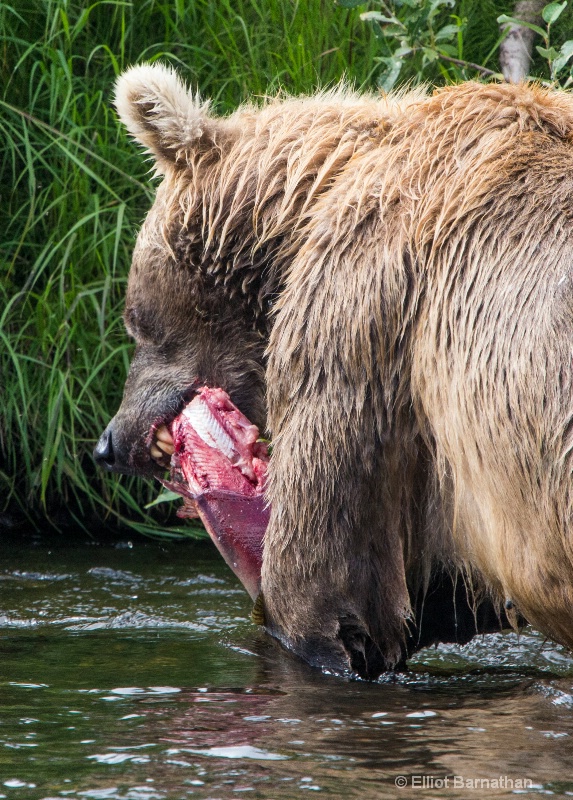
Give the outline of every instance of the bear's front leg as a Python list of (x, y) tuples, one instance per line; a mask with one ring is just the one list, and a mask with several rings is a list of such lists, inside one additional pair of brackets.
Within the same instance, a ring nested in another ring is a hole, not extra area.
[(267, 492), (272, 512), (265, 540), (262, 581), (266, 625), (269, 632), (315, 667), (372, 678), (400, 663), (404, 657), (404, 633), (411, 612), (405, 573), (405, 537), (412, 526), (412, 498), (416, 471), (414, 437), (408, 434), (403, 423), (409, 404), (397, 402), (395, 381), (385, 387), (370, 333), (362, 340), (364, 307), (356, 309), (339, 261), (338, 276), (333, 275), (330, 286), (313, 282), (309, 293), (283, 299), (271, 338), (267, 376), (269, 422), (273, 443)]
[(398, 522), (385, 519), (382, 507), (384, 490), (377, 492), (372, 476), (365, 474), (362, 454), (352, 447), (323, 447), (304, 423), (297, 420), (298, 432), (283, 430), (273, 451), (270, 493), (272, 507), (270, 523), (266, 534), (262, 575), (265, 623), (270, 633), (312, 665), (341, 673), (354, 672), (365, 678), (376, 678), (382, 671), (396, 667), (404, 658), (404, 624), (409, 615), (409, 603)]

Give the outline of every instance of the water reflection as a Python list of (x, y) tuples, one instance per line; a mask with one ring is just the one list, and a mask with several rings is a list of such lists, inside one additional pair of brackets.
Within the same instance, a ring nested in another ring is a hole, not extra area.
[(205, 546), (148, 545), (131, 548), (5, 548), (0, 575), (0, 797), (45, 798), (225, 798), (246, 795), (263, 798), (294, 798), (314, 791), (333, 798), (460, 797), (508, 797), (516, 793), (573, 796), (573, 660), (565, 651), (532, 634), (484, 637), (463, 648), (444, 646), (418, 655), (409, 674), (386, 676), (375, 684), (331, 678), (311, 670), (266, 638), (248, 621), (250, 602), (215, 553)]

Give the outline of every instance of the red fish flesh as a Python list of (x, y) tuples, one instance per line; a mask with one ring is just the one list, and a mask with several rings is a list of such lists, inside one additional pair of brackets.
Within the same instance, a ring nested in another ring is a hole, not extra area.
[(199, 390), (193, 399), (173, 421), (170, 426), (175, 452), (171, 461), (172, 469), (170, 481), (164, 483), (167, 487), (183, 496), (184, 503), (178, 514), (185, 517), (199, 516), (224, 559), (239, 578), (253, 599), (259, 595), (264, 533), (269, 521), (269, 511), (264, 498), (265, 481), (269, 458), (267, 443), (260, 440), (258, 428), (241, 413), (222, 389), (205, 387)]

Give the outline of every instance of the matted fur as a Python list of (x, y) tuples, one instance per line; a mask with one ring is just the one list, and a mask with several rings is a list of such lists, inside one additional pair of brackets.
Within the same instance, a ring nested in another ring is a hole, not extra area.
[[(265, 545), (263, 588), (269, 630), (316, 664), (347, 664), (369, 675), (402, 659), (412, 600), (440, 568), (471, 577), (472, 588), (502, 604), (507, 597), (528, 620), (557, 641), (573, 646), (573, 556), (571, 532), (573, 293), (573, 97), (536, 86), (462, 84), (426, 96), (419, 91), (386, 97), (360, 96), (343, 87), (306, 98), (277, 98), (218, 119), (168, 71), (136, 67), (118, 83), (118, 108), (130, 131), (154, 154), (164, 178), (154, 207), (140, 234), (128, 287), (127, 320), (143, 315), (160, 327), (163, 343), (184, 336), (174, 366), (139, 357), (118, 416), (134, 470), (144, 472), (150, 456), (136, 443), (146, 438), (151, 414), (133, 413), (133, 397), (142, 387), (141, 370), (158, 384), (158, 368), (180, 389), (197, 378), (222, 385), (259, 425), (266, 419), (274, 444), (268, 492), (273, 511)], [(150, 309), (149, 282), (158, 288)]]
[[(404, 607), (387, 602), (389, 536), (395, 536), (394, 552), (404, 553), (405, 566), (431, 569), (433, 560), (451, 559), (479, 574), (500, 599), (510, 598), (531, 622), (560, 642), (573, 645), (573, 580), (571, 534), (571, 458), (573, 319), (573, 141), (573, 97), (532, 86), (481, 86), (470, 84), (445, 89), (408, 110), (378, 146), (340, 175), (328, 196), (315, 204), (290, 269), (270, 341), (268, 378), (270, 425), (275, 433), (270, 496), (275, 512), (268, 534), (265, 582), (279, 598), (296, 575), (307, 575), (310, 594), (325, 564), (345, 564), (343, 582), (369, 585), (372, 594), (355, 599), (348, 609), (378, 641), (394, 613), (397, 625)], [(291, 608), (268, 601), (281, 626), (295, 636), (306, 621), (294, 619)], [(425, 491), (416, 498), (412, 481), (421, 456), (433, 463)], [(355, 534), (367, 514), (370, 537), (362, 541)], [(321, 622), (303, 611), (313, 634)], [(346, 533), (346, 542), (327, 533), (335, 528)], [(293, 567), (292, 549), (305, 554)], [(443, 526), (435, 518), (436, 507), (442, 508)], [(364, 511), (378, 493), (379, 506)], [(334, 594), (349, 594), (335, 583)], [(365, 582), (357, 570), (371, 572)], [(344, 509), (344, 524), (334, 520)], [(342, 199), (333, 210), (331, 197)]]

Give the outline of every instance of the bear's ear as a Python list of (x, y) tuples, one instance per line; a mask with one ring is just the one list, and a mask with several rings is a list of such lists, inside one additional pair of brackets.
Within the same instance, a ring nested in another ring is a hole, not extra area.
[(160, 169), (165, 162), (185, 164), (194, 152), (207, 149), (225, 136), (226, 120), (209, 116), (209, 102), (201, 103), (199, 96), (192, 93), (174, 70), (167, 66), (158, 63), (133, 66), (118, 78), (115, 89), (115, 105), (119, 115), (131, 135), (154, 156)]

